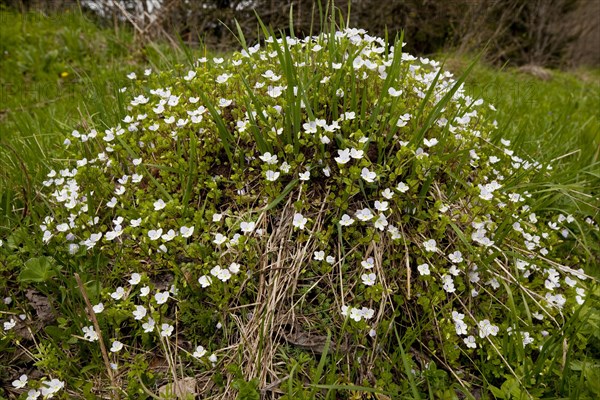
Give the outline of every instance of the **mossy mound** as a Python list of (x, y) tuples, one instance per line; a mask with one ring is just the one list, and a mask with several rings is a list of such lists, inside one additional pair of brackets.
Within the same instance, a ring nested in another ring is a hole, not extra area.
[[(559, 251), (565, 238), (572, 234), (573, 217), (538, 212), (536, 198), (527, 192), (527, 183), (552, 168), (514, 153), (496, 131), (492, 106), (466, 95), (461, 80), (442, 70), (438, 62), (401, 53), (401, 42), (390, 44), (354, 28), (304, 39), (270, 39), (227, 58), (200, 59), (192, 70), (148, 71), (130, 75), (131, 85), (120, 95), (129, 110), (119, 126), (74, 133), (67, 142), (74, 161), (59, 172), (51, 171), (45, 184), (53, 212), (42, 228), (47, 245), (78, 260), (89, 260), (91, 254), (101, 254), (117, 277), (137, 274), (118, 291), (106, 281), (98, 298), (107, 311), (99, 315), (106, 340), (123, 342), (129, 351), (114, 350), (122, 365), (132, 365), (145, 350), (159, 343), (166, 359), (177, 335), (179, 356), (192, 362), (185, 368), (214, 378), (202, 393), (230, 393), (232, 382), (251, 381), (277, 398), (277, 380), (293, 375), (317, 384), (319, 354), (330, 353), (325, 374), (340, 383), (374, 387), (396, 397), (421, 386), (423, 377), (437, 375), (441, 388), (454, 384), (454, 392), (472, 393), (476, 386), (499, 385), (512, 379), (527, 390), (551, 379), (555, 354), (563, 350), (548, 333), (562, 328), (586, 297), (585, 274), (577, 266), (579, 254)], [(534, 376), (523, 373), (523, 363), (539, 372)], [(317, 395), (312, 389), (294, 388), (299, 392)], [(85, 270), (90, 280), (103, 278)]]

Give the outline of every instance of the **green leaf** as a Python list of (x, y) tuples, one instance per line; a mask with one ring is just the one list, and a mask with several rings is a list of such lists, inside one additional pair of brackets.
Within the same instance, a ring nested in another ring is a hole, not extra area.
[(258, 392), (258, 388), (256, 380), (252, 380), (247, 382), (242, 379), (238, 379), (233, 382), (233, 387), (239, 391), (237, 397), (238, 400), (260, 400), (260, 393)]
[(56, 276), (56, 269), (53, 264), (53, 257), (39, 257), (37, 258), (32, 258), (25, 262), (24, 267), (19, 275), (19, 281), (23, 283), (31, 282), (40, 283), (45, 282)]

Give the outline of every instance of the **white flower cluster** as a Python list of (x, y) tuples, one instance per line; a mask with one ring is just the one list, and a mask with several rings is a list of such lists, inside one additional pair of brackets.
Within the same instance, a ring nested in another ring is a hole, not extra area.
[[(38, 399), (41, 395), (43, 399), (49, 399), (54, 397), (54, 395), (64, 388), (65, 384), (64, 382), (54, 378), (54, 379), (47, 380), (43, 379), (41, 382), (41, 386), (37, 389), (30, 389), (27, 393), (26, 400), (33, 400)], [(12, 382), (12, 386), (17, 389), (23, 389), (27, 387), (28, 383), (28, 376), (24, 374)]]
[[(65, 244), (71, 254), (115, 248), (130, 238), (134, 252), (172, 258), (196, 241), (211, 247), (218, 259), (200, 273), (197, 282), (203, 288), (234, 282), (243, 268), (251, 272), (238, 245), (261, 240), (268, 231), (264, 219), (249, 216), (246, 209), (236, 215), (229, 204), (209, 204), (208, 220), (203, 213), (186, 214), (205, 188), (223, 184), (213, 165), (201, 172), (211, 176), (183, 194), (187, 182), (178, 182), (183, 166), (193, 165), (192, 152), (179, 159), (179, 166), (160, 165), (162, 153), (175, 148), (185, 150), (200, 138), (212, 149), (224, 149), (225, 139), (217, 135), (219, 116), (227, 115), (226, 133), (233, 135), (236, 143), (245, 143), (257, 132), (264, 134), (239, 155), (245, 174), (231, 196), (232, 203), (255, 196), (253, 184), (279, 196), (286, 184), (299, 184), (301, 194), (310, 193), (319, 178), (361, 191), (329, 220), (343, 233), (371, 231), (380, 237), (379, 242), (414, 246), (406, 254), (418, 271), (420, 290), (435, 281), (450, 302), (464, 291), (473, 297), (501, 290), (502, 274), (488, 267), (487, 255), (518, 253), (513, 265), (499, 257), (489, 262), (515, 268), (520, 285), (537, 276), (543, 282), (545, 306), (556, 311), (564, 310), (571, 295), (578, 304), (585, 302), (584, 273), (544, 262), (558, 237), (569, 238), (575, 217), (561, 215), (550, 221), (529, 206), (530, 193), (516, 189), (509, 178), (529, 170), (540, 171), (552, 168), (515, 155), (506, 138), (492, 146), (481, 122), (487, 115), (481, 99), (472, 99), (436, 61), (412, 56), (359, 29), (347, 29), (330, 36), (285, 39), (291, 53), (306, 50), (312, 57), (291, 57), (294, 68), (301, 77), (321, 67), (323, 74), (317, 81), (319, 89), (335, 84), (337, 74), (351, 74), (360, 83), (367, 82), (377, 94), (377, 106), (389, 106), (390, 117), (381, 131), (389, 132), (390, 155), (407, 163), (393, 171), (370, 154), (383, 141), (378, 132), (365, 132), (360, 110), (350, 109), (346, 87), (333, 87), (329, 94), (338, 102), (335, 111), (327, 114), (313, 108), (311, 87), (287, 80), (273, 44), (284, 45), (283, 39), (270, 38), (229, 58), (198, 59), (199, 66), (169, 84), (149, 89), (145, 83), (136, 85), (138, 74), (127, 75), (133, 82), (127, 115), (120, 124), (100, 132), (74, 132), (64, 145), (77, 141), (93, 148), (95, 156), (76, 157), (72, 167), (50, 172), (43, 183), (55, 208), (40, 227), (44, 242)], [(423, 179), (434, 181), (436, 168), (443, 168), (438, 157), (449, 150), (465, 154), (468, 196), (455, 200), (424, 190)], [(132, 315), (147, 334), (155, 331), (162, 337), (172, 336), (173, 326), (156, 318), (154, 311), (175, 295), (165, 290), (150, 295), (150, 286), (140, 287), (138, 297), (150, 299), (132, 307)], [(406, 229), (420, 206), (464, 231), (464, 236), (453, 242), (442, 234), (425, 228), (415, 240)], [(431, 96), (429, 106), (437, 104), (454, 89), (451, 100), (426, 134), (415, 139), (411, 127), (420, 124), (411, 106)], [(320, 233), (313, 212), (300, 196), (289, 221), (298, 237)], [(360, 290), (373, 290), (386, 281), (385, 269), (370, 256), (359, 263), (365, 269), (355, 274)], [(468, 348), (478, 347), (461, 312), (452, 311), (452, 324)], [(135, 272), (129, 281), (131, 288), (117, 287), (107, 301), (122, 301), (132, 297), (143, 277)], [(374, 309), (342, 306), (341, 314), (357, 322), (374, 318)], [(348, 43), (348, 50), (338, 58), (312, 56), (326, 50), (328, 41)], [(231, 87), (247, 87), (263, 104), (255, 109), (241, 101)], [(476, 325), (480, 339), (496, 336), (500, 329), (485, 318)], [(318, 249), (311, 257), (334, 268), (346, 261)], [(311, 152), (296, 158), (285, 145), (300, 140)], [(82, 328), (84, 340), (94, 341), (99, 338), (91, 325)], [(290, 107), (299, 115), (293, 133), (286, 119)], [(402, 78), (389, 76), (394, 58), (400, 62)], [(242, 79), (236, 69), (246, 68), (257, 72)], [(171, 179), (155, 179), (174, 170), (174, 186), (168, 186)], [(121, 352), (124, 344), (114, 339), (110, 351)], [(200, 345), (193, 356), (202, 359), (208, 352)], [(4, 321), (4, 330), (12, 329), (17, 321)], [(95, 181), (107, 182), (108, 188), (94, 188)], [(208, 100), (197, 97), (200, 92), (212, 93)], [(98, 303), (93, 311), (101, 314), (105, 305)], [(259, 193), (259, 202), (273, 200)], [(598, 225), (590, 218), (586, 222), (596, 230)], [(474, 248), (481, 252), (481, 257), (468, 253)], [(468, 213), (475, 209), (483, 211), (477, 216)], [(412, 167), (416, 176), (405, 173)], [(318, 248), (331, 249), (328, 243)]]
[(348, 317), (353, 320), (357, 322), (363, 320), (368, 320), (374, 317), (374, 310), (366, 307), (359, 308), (351, 307), (344, 305), (341, 309), (341, 313), (344, 317)]

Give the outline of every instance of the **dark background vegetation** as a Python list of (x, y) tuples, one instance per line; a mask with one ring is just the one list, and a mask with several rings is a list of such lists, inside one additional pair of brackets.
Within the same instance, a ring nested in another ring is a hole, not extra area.
[[(450, 50), (460, 53), (473, 53), (485, 48), (485, 58), (492, 63), (518, 65), (533, 64), (548, 67), (600, 66), (600, 0), (356, 0), (350, 0), (350, 26), (366, 28), (373, 35), (384, 36), (386, 29), (391, 37), (403, 29), (408, 40), (407, 50), (413, 53), (423, 55)], [(205, 42), (211, 50), (224, 51), (239, 47), (234, 36), (226, 27), (235, 27), (234, 20), (239, 21), (249, 42), (256, 41), (258, 34), (255, 12), (276, 31), (289, 31), (289, 7), (293, 5), (294, 29), (297, 36), (320, 32), (318, 0), (43, 0), (0, 0), (2, 5), (23, 10), (35, 9), (41, 12), (59, 11), (74, 7), (82, 9), (116, 28), (125, 24), (133, 27), (139, 40), (144, 41), (165, 38), (174, 43), (182, 41), (189, 43)], [(344, 15), (348, 11), (349, 0), (333, 0)], [(328, 0), (321, 0), (324, 8)]]

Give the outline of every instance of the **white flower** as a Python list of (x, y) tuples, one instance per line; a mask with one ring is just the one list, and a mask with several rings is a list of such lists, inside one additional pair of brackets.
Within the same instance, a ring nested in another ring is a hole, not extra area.
[(374, 273), (368, 273), (370, 274), (365, 274), (361, 275), (361, 277), (363, 284), (367, 286), (371, 286), (375, 284), (376, 278), (376, 274)]
[(226, 83), (229, 78), (232, 77), (232, 74), (228, 74), (224, 73), (226, 74), (222, 74), (218, 76), (217, 75), (216, 82), (220, 84)]
[(126, 75), (128, 79), (132, 80), (136, 79), (136, 73), (134, 72), (132, 72)]
[(161, 326), (161, 330), (160, 335), (163, 337), (170, 337), (174, 329), (175, 328), (171, 325), (166, 323), (163, 323)]
[(400, 182), (397, 186), (396, 188), (399, 192), (404, 193), (408, 191), (409, 189), (409, 187), (404, 182)]
[(214, 364), (215, 363), (217, 362), (217, 356), (215, 354), (211, 354), (209, 357), (209, 361)]
[(220, 222), (222, 218), (222, 214), (218, 213), (214, 213), (216, 214), (213, 214), (212, 219), (213, 222)]
[(106, 232), (105, 237), (105, 239), (110, 241), (111, 240), (115, 239), (115, 238), (120, 236), (123, 232), (122, 227), (121, 225), (116, 225), (113, 231), (110, 231)]
[(280, 172), (269, 170), (267, 170), (266, 173), (266, 179), (269, 181), (276, 181), (280, 175)]
[(228, 240), (226, 236), (222, 235), (221, 233), (217, 233), (216, 235), (215, 233), (215, 238), (213, 241), (214, 244), (220, 245), (224, 243)]
[(303, 128), (306, 132), (307, 133), (316, 133), (317, 131), (317, 126), (316, 121), (308, 121), (308, 122), (303, 124)]
[(171, 229), (166, 233), (161, 236), (161, 237), (164, 241), (168, 242), (175, 238), (176, 234), (176, 232), (172, 229)]
[(212, 268), (210, 272), (211, 274), (219, 279), (224, 282), (230, 279), (232, 275), (231, 276), (231, 272), (227, 269), (225, 269), (221, 268), (218, 264), (216, 266)]
[(368, 168), (364, 167), (361, 172), (361, 176), (366, 182), (371, 183), (376, 179), (377, 175), (374, 171), (370, 171)]
[(355, 214), (357, 218), (361, 221), (365, 222), (371, 220), (374, 216), (370, 210), (371, 209), (365, 208), (364, 209), (358, 210)]
[(148, 236), (150, 239), (151, 240), (156, 240), (160, 238), (162, 234), (163, 231), (162, 228), (160, 228), (156, 230), (149, 230), (148, 232)]
[(16, 323), (16, 321), (15, 320), (11, 318), (10, 321), (4, 322), (3, 325), (4, 331), (6, 331), (10, 330), (15, 327)]
[(201, 358), (202, 357), (207, 353), (206, 349), (202, 346), (197, 346), (197, 347), (193, 354), (193, 357), (197, 358)]
[(449, 273), (454, 276), (458, 276), (460, 274), (460, 270), (455, 266), (457, 265), (452, 265), (448, 270)]
[(141, 297), (145, 297), (149, 294), (150, 290), (150, 287), (146, 286), (144, 286), (140, 289), (140, 293), (139, 296)]
[(405, 114), (400, 116), (396, 124), (399, 127), (403, 127), (407, 125), (409, 120), (411, 119), (411, 115), (407, 113)]
[(277, 155), (273, 155), (269, 152), (267, 152), (262, 155), (258, 157), (264, 162), (270, 165), (272, 165), (277, 164), (278, 160), (278, 159)]
[(310, 170), (309, 172), (308, 170), (303, 173), (300, 173), (299, 175), (299, 179), (302, 181), (308, 181), (310, 178)]
[(350, 153), (350, 157), (352, 157), (354, 159), (362, 159), (364, 155), (364, 151), (362, 150), (358, 150), (354, 148), (351, 148)]
[(281, 77), (280, 75), (276, 75), (273, 71), (269, 69), (270, 70), (265, 71), (265, 73), (261, 74), (263, 77), (268, 79), (272, 81), (278, 81)]
[(359, 56), (358, 56), (354, 58), (353, 63), (353, 67), (355, 70), (359, 70), (364, 64), (364, 60)]
[(30, 389), (27, 394), (28, 395), (26, 399), (27, 400), (34, 400), (38, 399), (41, 394), (40, 390)]
[(215, 276), (216, 277), (219, 273), (221, 270), (221, 266), (219, 265), (217, 265), (210, 270), (211, 275)]
[(146, 315), (147, 314), (147, 310), (144, 306), (138, 305), (136, 305), (136, 309), (137, 310), (133, 311), (134, 318), (135, 320), (139, 320), (143, 319)]
[(295, 213), (293, 219), (293, 226), (299, 229), (303, 230), (305, 228), (305, 224), (309, 221), (303, 215), (299, 213)]
[(12, 382), (12, 386), (18, 389), (23, 388), (27, 385), (28, 379), (27, 375), (23, 374), (16, 380)]
[(313, 256), (314, 260), (319, 261), (323, 261), (325, 257), (325, 252), (323, 251), (315, 251)]
[[(456, 334), (459, 335), (466, 335), (468, 332), (468, 328), (467, 324), (463, 321), (464, 315), (465, 314), (460, 314), (455, 311), (453, 311), (453, 316)], [(455, 317), (455, 313), (460, 317), (457, 318)]]
[(246, 222), (245, 221), (240, 223), (240, 228), (243, 233), (246, 234), (253, 232), (255, 229), (256, 225), (254, 221)]
[(350, 311), (349, 317), (355, 321), (358, 322), (362, 319), (362, 316), (360, 310), (356, 308), (352, 308)]
[(112, 221), (115, 226), (119, 226), (123, 223), (124, 219), (124, 218), (120, 216), (118, 217)]
[(155, 322), (153, 318), (149, 318), (147, 322), (142, 324), (142, 328), (143, 328), (145, 333), (149, 333), (153, 331), (155, 326)]
[(492, 325), (488, 319), (484, 319), (478, 323), (479, 330), (479, 334), (480, 338), (484, 338), (490, 335), (495, 336), (496, 336), (499, 331), (498, 327), (494, 325)]
[(180, 233), (181, 237), (186, 238), (190, 238), (194, 231), (194, 226), (191, 227), (183, 226), (181, 227), (180, 228)]
[(129, 283), (132, 285), (137, 285), (141, 280), (141, 275), (138, 273), (133, 273), (130, 278)]
[(460, 251), (456, 251), (448, 255), (448, 257), (452, 263), (459, 263), (463, 261), (462, 253)]
[(133, 183), (138, 183), (142, 181), (143, 177), (142, 175), (135, 173), (131, 176), (132, 182)]
[(331, 256), (327, 256), (325, 260), (328, 264), (334, 264), (335, 262), (335, 257), (334, 257), (330, 255)]
[(347, 214), (343, 214), (339, 222), (341, 226), (350, 226), (355, 221)]
[(232, 104), (232, 100), (229, 100), (224, 98), (220, 98), (219, 101), (219, 106), (225, 108), (223, 107), (227, 107)]
[(337, 150), (339, 156), (334, 158), (337, 163), (340, 164), (345, 164), (350, 161), (350, 151), (349, 149), (346, 149), (342, 150)]
[(92, 306), (94, 313), (99, 314), (103, 312), (104, 308), (104, 307), (103, 303), (97, 303), (99, 304)]
[(41, 394), (45, 399), (53, 397), (53, 395), (64, 387), (64, 382), (61, 381), (57, 379), (53, 379), (51, 380), (42, 382), (41, 390)]
[(134, 228), (138, 227), (142, 223), (142, 219), (140, 218), (136, 219), (133, 219), (129, 222), (131, 226), (135, 227)]
[(451, 293), (455, 292), (455, 288), (453, 280), (451, 275), (444, 274), (441, 278), (443, 283), (443, 288), (446, 292)]
[(284, 173), (288, 173), (291, 167), (288, 163), (284, 161), (280, 166), (279, 169)]
[(387, 211), (389, 207), (389, 203), (386, 201), (381, 202), (379, 201), (375, 201), (374, 205), (375, 209), (381, 212)]
[(229, 267), (228, 269), (232, 274), (236, 274), (240, 272), (240, 268), (241, 268), (240, 264), (233, 262), (232, 262)]
[(382, 231), (383, 231), (388, 224), (387, 218), (386, 218), (384, 214), (380, 214), (376, 221), (375, 220), (374, 226), (378, 229)]
[(349, 307), (345, 305), (341, 307), (341, 314), (346, 317), (349, 315)]
[(388, 94), (392, 97), (396, 97), (400, 96), (403, 92), (402, 90), (396, 90), (395, 88), (391, 87), (388, 90)]
[(430, 275), (430, 268), (428, 264), (426, 263), (419, 265), (417, 268), (421, 276), (422, 275)]
[(162, 199), (160, 199), (153, 203), (154, 209), (156, 211), (157, 211), (161, 210), (165, 208), (166, 204)]
[(424, 246), (426, 251), (431, 252), (435, 252), (438, 250), (436, 242), (434, 239), (431, 239), (424, 242), (423, 241), (423, 246)]
[(56, 226), (56, 230), (60, 232), (66, 232), (69, 228), (69, 224), (67, 223), (63, 223)]
[(158, 305), (166, 303), (169, 297), (169, 292), (167, 291), (163, 291), (165, 292), (157, 292), (154, 297)]
[(467, 348), (471, 348), (475, 349), (477, 346), (476, 341), (474, 336), (471, 335), (466, 338), (463, 339), (464, 343), (466, 344)]
[(232, 275), (229, 269), (221, 269), (217, 275), (217, 278), (224, 282), (230, 279)]
[(196, 75), (196, 73), (197, 72), (189, 70), (186, 76), (184, 76), (184, 80), (189, 81), (191, 81)]
[(205, 275), (202, 275), (198, 280), (198, 281), (202, 288), (205, 288), (211, 285), (212, 281), (212, 280), (209, 276)]
[(267, 93), (270, 97), (274, 98), (278, 98), (283, 92), (284, 87), (280, 86), (273, 86), (269, 85), (267, 88)]
[(521, 332), (522, 336), (522, 341), (523, 347), (534, 342), (534, 339), (531, 337), (529, 332)]
[(362, 317), (367, 320), (373, 318), (374, 314), (374, 311), (375, 310), (364, 307), (362, 307), (359, 311)]
[(366, 269), (370, 269), (374, 267), (374, 260), (372, 256), (361, 262), (361, 266), (365, 268)]
[(123, 343), (117, 340), (115, 340), (114, 342), (113, 340), (110, 350), (112, 352), (119, 352), (123, 347)]
[(385, 198), (389, 200), (393, 198), (394, 193), (388, 188), (387, 188), (383, 191), (382, 191), (381, 195)]
[(117, 287), (116, 291), (110, 294), (111, 297), (116, 300), (119, 300), (123, 298), (125, 294), (125, 292), (124, 288), (119, 286), (120, 287)]
[(424, 140), (424, 144), (428, 147), (432, 147), (438, 144), (438, 140), (435, 138), (430, 139), (425, 138)]

